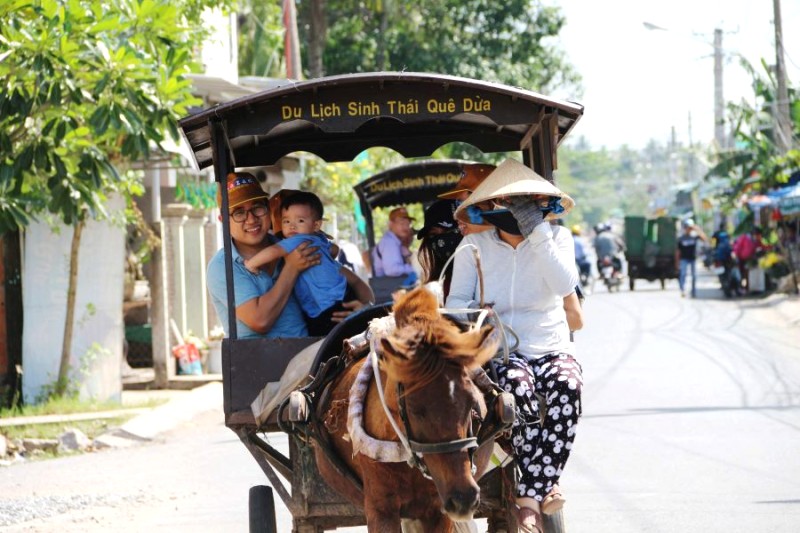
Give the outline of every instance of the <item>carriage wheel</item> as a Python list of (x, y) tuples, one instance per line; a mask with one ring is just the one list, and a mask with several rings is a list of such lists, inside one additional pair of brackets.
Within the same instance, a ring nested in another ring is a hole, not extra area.
[(542, 514), (544, 530), (544, 533), (566, 533), (566, 528), (563, 511), (563, 509), (551, 515)]
[(250, 533), (277, 533), (276, 517), (275, 510), (274, 499), (271, 486), (252, 486), (249, 491), (249, 529)]

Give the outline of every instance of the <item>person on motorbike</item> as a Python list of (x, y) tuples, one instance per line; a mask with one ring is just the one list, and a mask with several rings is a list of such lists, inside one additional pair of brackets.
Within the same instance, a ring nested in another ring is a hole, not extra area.
[(621, 273), (622, 267), (622, 256), (626, 249), (625, 244), (620, 236), (612, 232), (610, 223), (600, 223), (595, 228), (596, 236), (594, 240), (594, 246), (597, 258), (597, 264), (598, 272), (602, 272), (602, 264), (605, 257), (609, 257), (614, 267), (616, 273)]
[(736, 268), (730, 236), (722, 225), (719, 230), (712, 235), (713, 259), (716, 272), (719, 278), (722, 290), (726, 296), (737, 295), (741, 295), (741, 280), (738, 268)]
[(576, 224), (571, 227), (571, 231), (573, 236), (575, 253), (576, 264), (579, 272), (582, 287), (586, 287), (591, 275), (591, 266), (586, 251), (586, 244), (581, 234), (581, 229), (579, 225)]

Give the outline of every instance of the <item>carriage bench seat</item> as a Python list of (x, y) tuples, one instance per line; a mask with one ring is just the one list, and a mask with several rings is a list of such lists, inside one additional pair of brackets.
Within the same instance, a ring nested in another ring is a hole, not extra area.
[[(318, 341), (320, 337), (302, 337), (300, 338), (281, 338), (224, 339), (222, 346), (223, 384), (225, 422), (227, 427), (255, 426), (256, 422), (250, 408), (251, 404), (268, 382), (279, 382), (291, 359), (303, 349)], [(365, 331), (370, 321), (387, 315), (390, 311), (390, 304), (380, 304), (364, 308), (336, 326), (325, 338), (318, 351), (311, 369), (311, 376), (329, 358), (340, 354), (344, 341)], [(277, 420), (274, 412), (267, 422), (267, 431), (274, 424), (277, 431)]]

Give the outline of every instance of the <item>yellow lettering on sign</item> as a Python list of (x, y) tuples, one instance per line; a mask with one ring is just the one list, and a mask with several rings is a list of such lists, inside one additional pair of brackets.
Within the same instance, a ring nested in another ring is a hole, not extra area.
[(371, 116), (380, 115), (380, 106), (375, 102), (349, 102), (347, 106), (349, 116)]
[(482, 99), (479, 95), (474, 98), (465, 97), (463, 100), (463, 108), (464, 112), (486, 112), (491, 111), (491, 100)]
[(397, 180), (372, 184), (369, 188), (369, 193), (382, 192), (387, 192), (400, 190), (415, 189), (425, 187), (425, 179), (422, 177), (414, 178), (406, 177), (401, 180)]
[(458, 182), (460, 178), (460, 174), (450, 173), (445, 174), (431, 175), (425, 175), (425, 181), (428, 186), (443, 185), (449, 185), (454, 184)]
[(387, 101), (387, 106), (388, 104), (390, 114), (415, 114), (419, 112), (419, 105), (417, 99), (410, 99), (406, 102), (402, 102), (397, 100), (391, 100)]
[(427, 104), (427, 108), (428, 112), (433, 113), (454, 113), (456, 108), (455, 103), (451, 97), (450, 99), (445, 101), (441, 101), (434, 99), (428, 100)]
[(302, 117), (302, 109), (296, 106), (282, 105), (281, 108), (281, 115), (283, 120), (298, 119)]
[(329, 104), (315, 103), (311, 104), (310, 114), (312, 118), (328, 118), (341, 116), (341, 109), (339, 105), (334, 103)]

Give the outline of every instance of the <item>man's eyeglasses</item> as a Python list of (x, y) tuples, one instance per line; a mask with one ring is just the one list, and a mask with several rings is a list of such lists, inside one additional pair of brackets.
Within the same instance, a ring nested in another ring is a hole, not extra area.
[(248, 213), (252, 214), (256, 219), (260, 218), (264, 216), (268, 213), (268, 207), (263, 204), (256, 204), (248, 210), (243, 208), (238, 208), (231, 212), (230, 215), (234, 222), (241, 223), (247, 219)]

